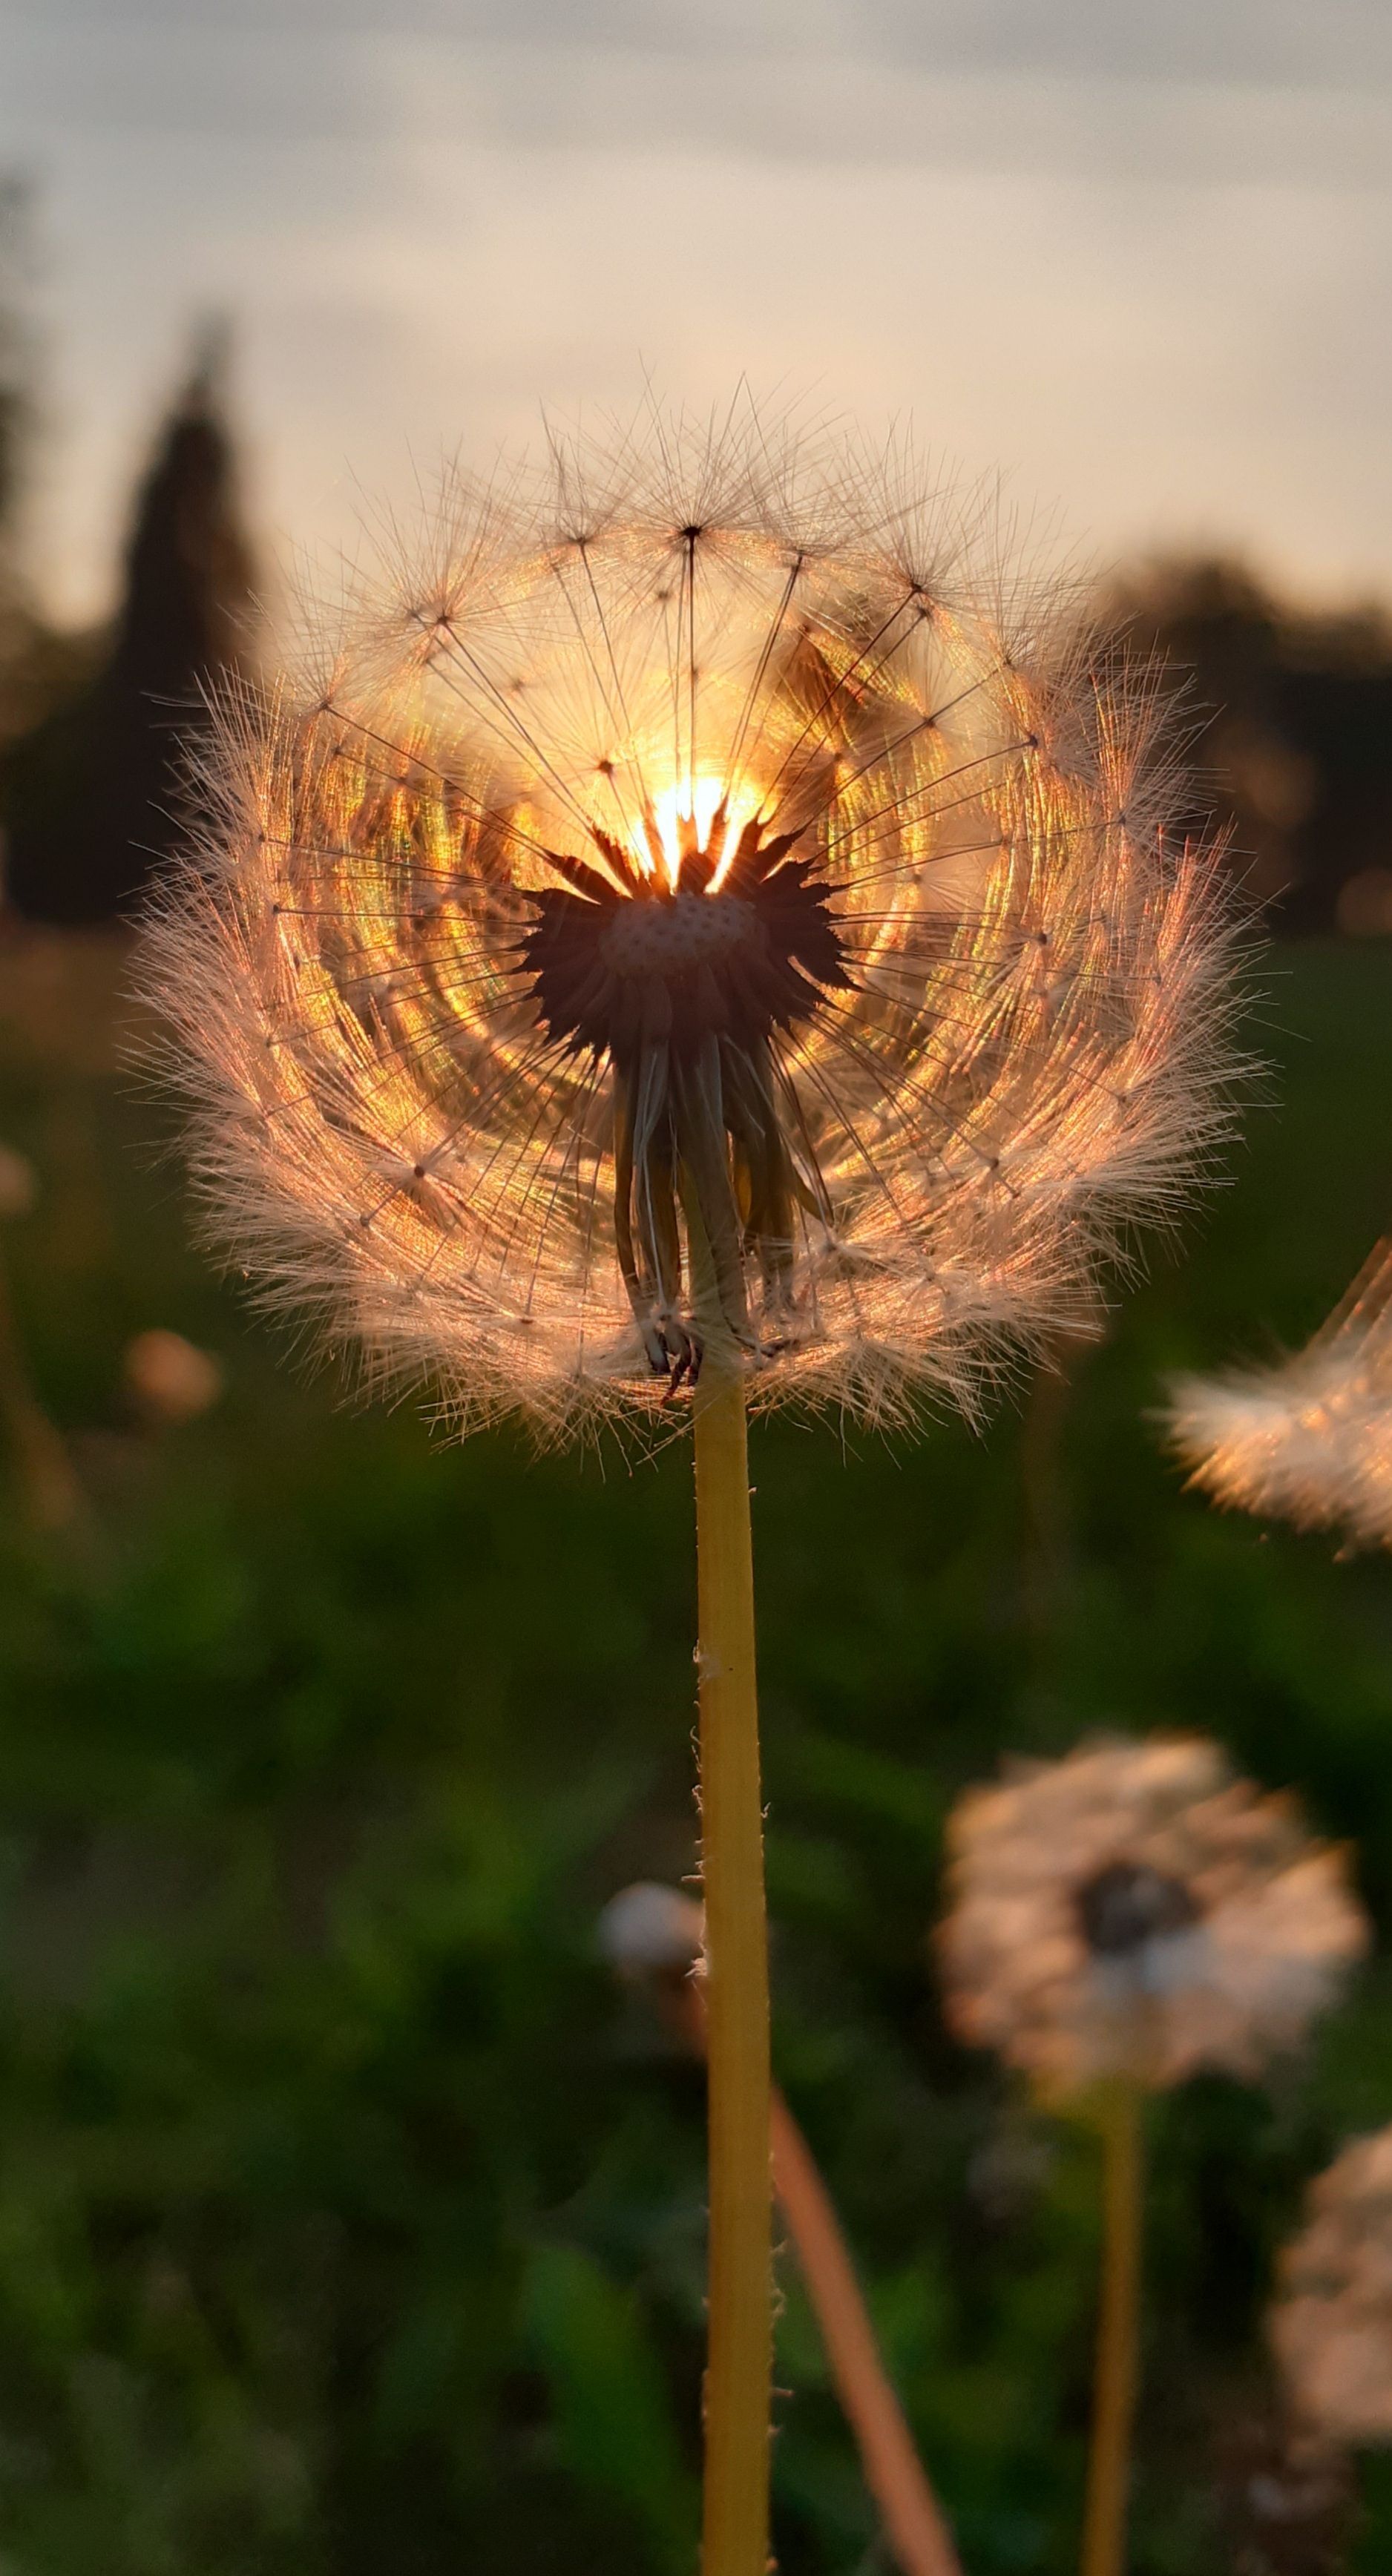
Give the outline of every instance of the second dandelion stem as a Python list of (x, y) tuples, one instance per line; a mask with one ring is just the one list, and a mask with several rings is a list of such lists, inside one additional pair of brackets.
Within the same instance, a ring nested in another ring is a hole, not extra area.
[(1097, 2335), (1093, 2423), (1080, 2576), (1124, 2576), (1132, 2430), (1138, 2381), (1144, 2178), (1141, 2093), (1135, 2085), (1119, 2081), (1098, 2101), (1097, 2118), (1102, 2140), (1104, 2219), (1102, 2272)]
[(706, 1946), (709, 2083), (709, 2239), (703, 2576), (765, 2576), (768, 2559), (768, 2474), (772, 2331), (769, 2015), (750, 1507), (744, 1391), (741, 1375), (708, 1359), (694, 1401), (698, 1553), (701, 1821)]

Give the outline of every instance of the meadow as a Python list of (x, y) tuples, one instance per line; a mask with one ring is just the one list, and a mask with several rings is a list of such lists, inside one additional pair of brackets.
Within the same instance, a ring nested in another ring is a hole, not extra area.
[[(0, 952), (0, 1135), (35, 1164), (41, 1201), (2, 1236), (29, 1364), (92, 1499), (89, 1524), (63, 1541), (35, 1537), (7, 1494), (0, 1547), (0, 2566), (18, 2576), (445, 2576), (676, 2576), (694, 2563), (703, 2264), (702, 2082), (598, 1957), (597, 1911), (625, 1881), (691, 1872), (692, 1587), (688, 1458), (536, 1457), (503, 1435), (443, 1446), (411, 1408), (365, 1411), (331, 1365), (311, 1370), (198, 1255), (165, 1114), (122, 1065), (124, 947), (99, 935), (13, 934)], [(1086, 2434), (1097, 2230), (1094, 2144), (943, 2033), (928, 1956), (945, 1811), (1007, 1751), (1059, 1753), (1096, 1727), (1211, 1732), (1261, 1782), (1297, 1788), (1321, 1829), (1356, 1842), (1361, 1889), (1383, 1927), (1392, 1909), (1392, 1571), (1187, 1496), (1151, 1421), (1167, 1371), (1296, 1343), (1320, 1322), (1389, 1220), (1392, 950), (1316, 940), (1265, 952), (1247, 1038), (1269, 1067), (1222, 1186), (1118, 1297), (1106, 1340), (1009, 1393), (983, 1436), (945, 1422), (916, 1445), (783, 1420), (753, 1433), (778, 2072), (837, 2195), (892, 2367), (972, 2576), (1058, 2576), (1073, 2566)], [(1365, 2463), (1343, 2537), (1294, 2526), (1287, 2558), (1252, 2526), (1251, 2492), (1281, 2443), (1260, 2323), (1273, 2255), (1313, 2174), (1349, 2133), (1392, 2120), (1392, 1978), (1375, 1962), (1303, 2060), (1260, 2089), (1204, 2078), (1157, 2103), (1133, 2576), (1384, 2568), (1392, 2542), (1392, 2475)], [(783, 2265), (774, 2523), (783, 2576), (883, 2576), (888, 2568), (795, 2275)], [(149, 1325), (172, 1326), (224, 1360), (227, 1395), (202, 1421), (154, 1436), (121, 1397), (122, 1347)]]

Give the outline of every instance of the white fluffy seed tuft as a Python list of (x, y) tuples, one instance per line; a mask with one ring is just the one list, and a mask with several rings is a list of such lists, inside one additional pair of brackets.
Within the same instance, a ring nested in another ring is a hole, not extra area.
[(1301, 1528), (1338, 1530), (1355, 1546), (1392, 1547), (1392, 1242), (1380, 1244), (1334, 1313), (1305, 1348), (1270, 1365), (1173, 1380), (1167, 1422), (1169, 1443), (1190, 1469), (1190, 1483), (1223, 1505), (1293, 1522)]

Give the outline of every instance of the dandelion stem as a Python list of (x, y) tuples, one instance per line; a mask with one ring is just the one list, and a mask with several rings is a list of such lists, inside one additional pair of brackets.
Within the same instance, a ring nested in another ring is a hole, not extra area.
[(867, 2483), (877, 2503), (892, 2552), (904, 2576), (961, 2576), (960, 2562), (884, 2366), (850, 2255), (828, 2192), (805, 2138), (777, 2089), (772, 2098), (773, 2173), (777, 2194), (819, 2324), (842, 2406), (855, 2437)]
[[(822, 2337), (840, 2406), (851, 2430), (894, 2560), (904, 2576), (962, 2576), (962, 2566), (883, 2361), (835, 2205), (799, 2126), (775, 2083), (768, 2099), (768, 2133), (773, 2151), (773, 2189)], [(669, 1972), (655, 1978), (655, 2000), (664, 2020), (701, 2059), (706, 2055), (706, 1978), (689, 1972), (677, 1979)]]
[[(866, 2483), (880, 2510), (886, 2537), (902, 2576), (963, 2576), (957, 2553), (884, 2364), (835, 2205), (805, 2137), (777, 2084), (771, 2088), (770, 2138), (773, 2188), (820, 2331), (842, 2408), (857, 2444)], [(708, 2042), (704, 1975), (658, 1987), (659, 2007), (681, 2038), (704, 2058)]]
[(1080, 2576), (1124, 2576), (1132, 2430), (1138, 2379), (1142, 2222), (1144, 2190), (1141, 2093), (1134, 2084), (1119, 2082), (1107, 2088), (1096, 2109), (1102, 2143), (1104, 2224), (1092, 2431)]
[(768, 2473), (772, 2329), (769, 2013), (746, 1418), (742, 1378), (708, 1355), (694, 1399), (698, 1554), (700, 1751), (703, 1889), (705, 1901), (709, 2078), (709, 2241), (703, 2576), (765, 2576), (768, 2559)]

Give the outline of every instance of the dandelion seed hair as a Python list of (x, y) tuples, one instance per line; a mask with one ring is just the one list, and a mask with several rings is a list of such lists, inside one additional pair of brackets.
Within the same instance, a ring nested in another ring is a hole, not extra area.
[(193, 1115), (193, 1159), (217, 1238), (286, 1307), (307, 1308), (383, 1376), (430, 1382), (459, 1426), (517, 1409), (553, 1436), (654, 1412), (717, 1345), (760, 1404), (795, 1397), (883, 1420), (942, 1392), (969, 1407), (1008, 1349), (1067, 1322), (1096, 1266), (1134, 1221), (1170, 1211), (1226, 1127), (1227, 942), (1212, 857), (1165, 838), (1169, 777), (1149, 686), (1090, 660), (1074, 614), (981, 561), (949, 506), (919, 501), (910, 459), (871, 470), (753, 423), (718, 433), (658, 418), (646, 443), (554, 444), (546, 471), (498, 490), (452, 489), (422, 563), (397, 564), (277, 691), (225, 695), (218, 708), (217, 819), (150, 931), (151, 977)]

